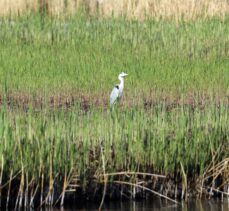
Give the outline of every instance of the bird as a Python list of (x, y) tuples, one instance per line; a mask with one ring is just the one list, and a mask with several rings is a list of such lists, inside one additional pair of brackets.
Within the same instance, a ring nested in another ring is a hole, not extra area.
[(123, 72), (119, 74), (118, 79), (120, 80), (120, 84), (115, 85), (110, 95), (110, 107), (113, 108), (113, 107), (117, 101), (117, 100), (121, 98), (123, 94), (124, 84), (124, 77), (128, 75), (128, 74)]

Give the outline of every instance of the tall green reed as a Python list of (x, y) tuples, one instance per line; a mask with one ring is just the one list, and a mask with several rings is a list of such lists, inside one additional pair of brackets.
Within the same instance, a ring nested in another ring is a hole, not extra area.
[[(144, 171), (157, 171), (163, 173), (173, 173), (181, 161), (184, 167), (188, 171), (198, 171), (197, 174), (201, 173), (211, 160), (212, 154), (222, 147), (228, 145), (228, 109), (222, 105), (218, 107), (209, 104), (203, 111), (197, 108), (193, 109), (189, 106), (182, 106), (173, 108), (168, 111), (166, 105), (161, 104), (149, 110), (140, 109), (125, 109), (114, 114), (99, 111), (95, 109), (83, 115), (78, 108), (69, 112), (59, 110), (49, 113), (43, 112), (35, 113), (31, 111), (25, 114), (18, 112), (13, 114), (5, 110), (1, 110), (1, 128), (0, 132), (1, 144), (0, 150), (4, 161), (4, 182), (6, 182), (12, 169), (13, 174), (20, 172), (25, 171), (30, 179), (34, 179), (39, 182), (39, 174), (44, 173), (46, 178), (58, 176), (64, 173), (67, 168), (68, 172), (72, 167), (77, 173), (83, 177), (92, 176), (95, 172), (101, 168), (100, 151), (100, 147), (103, 146), (106, 168), (107, 171), (132, 170), (134, 171), (140, 168)], [(222, 149), (221, 159), (227, 157), (228, 153)]]
[(44, 25), (41, 25), (39, 16), (20, 17), (14, 20), (2, 19), (0, 36), (1, 40), (1, 54), (0, 73), (2, 82), (1, 89), (3, 89), (3, 81), (7, 80), (9, 89), (14, 93), (24, 93), (25, 95), (47, 93), (47, 95), (58, 95), (58, 93), (73, 94), (80, 93), (92, 98), (101, 95), (108, 95), (110, 90), (117, 80), (118, 72), (125, 70), (130, 76), (127, 80), (128, 85), (126, 88), (127, 96), (133, 96), (135, 92), (142, 93), (149, 97), (153, 92), (160, 93), (164, 92), (175, 95), (179, 95), (200, 90), (209, 93), (225, 93), (227, 88), (228, 60), (228, 20), (223, 21), (215, 19), (190, 22), (160, 21), (147, 20), (143, 22), (137, 21), (130, 21), (123, 19), (101, 19), (78, 16), (73, 18), (57, 19), (45, 18)]

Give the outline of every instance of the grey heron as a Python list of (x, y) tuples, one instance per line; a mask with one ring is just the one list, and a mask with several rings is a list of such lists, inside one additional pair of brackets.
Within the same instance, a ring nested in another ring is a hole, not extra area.
[(128, 75), (129, 74), (127, 74), (123, 72), (119, 74), (118, 79), (120, 80), (120, 84), (115, 85), (110, 95), (110, 107), (114, 108), (113, 107), (115, 103), (116, 103), (118, 99), (122, 97), (123, 93), (124, 83), (124, 77)]

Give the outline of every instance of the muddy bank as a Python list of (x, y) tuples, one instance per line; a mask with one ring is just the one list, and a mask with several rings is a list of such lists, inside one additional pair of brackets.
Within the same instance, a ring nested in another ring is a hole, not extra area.
[[(86, 95), (80, 94), (68, 94), (70, 95), (63, 94), (59, 94), (46, 97), (42, 96), (34, 96), (19, 94), (10, 94), (2, 97), (0, 94), (0, 105), (2, 106), (6, 105), (10, 109), (19, 109), (25, 111), (27, 111), (31, 106), (34, 110), (39, 111), (49, 108), (50, 109), (63, 109), (70, 110), (72, 107), (79, 106), (82, 110), (87, 111), (94, 107), (103, 108), (106, 110), (109, 106), (109, 94), (103, 94), (95, 96)], [(224, 95), (220, 96), (210, 96), (206, 94), (202, 94), (196, 95), (192, 93), (188, 93), (185, 97), (178, 96), (162, 95), (150, 95), (148, 96), (144, 95), (138, 98), (129, 96), (128, 95), (124, 96), (122, 102), (121, 100), (121, 105), (126, 107), (131, 108), (139, 106), (149, 109), (159, 104), (164, 104), (168, 110), (169, 110), (178, 106), (185, 105), (189, 106), (193, 109), (197, 107), (204, 111), (206, 104), (210, 102), (218, 106), (222, 104), (229, 107), (229, 96)]]

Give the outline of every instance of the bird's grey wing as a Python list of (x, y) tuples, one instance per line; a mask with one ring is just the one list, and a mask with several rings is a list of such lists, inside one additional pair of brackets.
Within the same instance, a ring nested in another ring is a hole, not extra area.
[(119, 88), (117, 84), (113, 89), (110, 96), (110, 104), (111, 106), (114, 105), (114, 104), (119, 96)]

